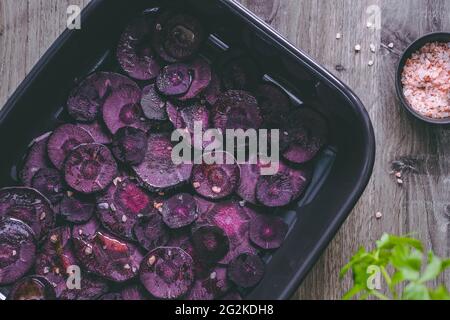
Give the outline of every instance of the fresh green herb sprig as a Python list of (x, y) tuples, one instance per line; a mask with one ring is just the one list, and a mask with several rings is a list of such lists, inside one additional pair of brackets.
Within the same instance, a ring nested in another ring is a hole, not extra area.
[[(450, 259), (441, 259), (431, 251), (425, 254), (422, 243), (417, 239), (384, 234), (380, 240), (376, 241), (376, 249), (369, 251), (362, 248), (353, 256), (348, 264), (344, 266), (340, 273), (341, 279), (351, 270), (353, 277), (353, 287), (342, 298), (348, 300), (357, 297), (363, 300), (373, 297), (384, 300), (396, 299), (405, 300), (450, 300), (450, 294), (445, 285), (441, 285), (436, 288), (427, 287), (427, 283), (435, 279), (446, 269), (450, 267)], [(386, 288), (383, 292), (376, 288), (377, 277), (383, 280)], [(386, 291), (390, 292), (388, 294), (382, 293)]]

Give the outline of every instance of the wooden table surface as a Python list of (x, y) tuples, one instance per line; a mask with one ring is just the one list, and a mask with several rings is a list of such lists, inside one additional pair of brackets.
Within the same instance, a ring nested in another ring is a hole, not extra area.
[[(259, 15), (293, 43), (331, 71), (350, 86), (363, 101), (373, 121), (377, 142), (377, 153), (374, 173), (365, 193), (337, 235), (300, 288), (295, 298), (306, 299), (339, 299), (351, 283), (349, 278), (339, 281), (338, 272), (360, 245), (369, 246), (385, 232), (400, 234), (412, 233), (424, 241), (428, 247), (443, 256), (450, 256), (450, 177), (449, 173), (450, 151), (450, 130), (442, 127), (431, 127), (410, 118), (398, 103), (394, 88), (394, 74), (399, 55), (406, 46), (417, 37), (431, 31), (450, 30), (450, 1), (443, 0), (241, 0), (242, 3)], [(64, 29), (67, 17), (66, 10), (69, 4), (86, 5), (89, 0), (0, 0), (0, 106), (2, 106), (40, 57)], [(403, 186), (398, 185), (390, 173), (393, 161), (413, 166), (416, 170), (403, 176)], [(373, 17), (380, 13), (380, 28), (367, 29), (367, 21)], [(362, 50), (358, 55), (354, 51), (355, 44), (361, 44)], [(450, 285), (450, 273), (440, 278)], [(376, 44), (376, 52), (372, 53), (369, 48), (371, 43)], [(382, 219), (375, 219), (375, 212), (382, 212)], [(336, 33), (342, 33), (342, 40), (336, 40)], [(395, 48), (386, 47), (391, 41)], [(369, 60), (375, 61), (373, 66), (368, 65)]]

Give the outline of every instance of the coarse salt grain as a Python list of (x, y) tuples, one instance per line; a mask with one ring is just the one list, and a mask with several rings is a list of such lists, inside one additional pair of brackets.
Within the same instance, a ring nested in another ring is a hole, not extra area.
[(421, 115), (431, 118), (441, 119), (450, 117), (450, 43), (445, 43), (433, 42), (427, 44), (418, 51), (412, 54), (411, 58), (406, 61), (402, 75), (403, 92), (406, 99), (410, 106)]

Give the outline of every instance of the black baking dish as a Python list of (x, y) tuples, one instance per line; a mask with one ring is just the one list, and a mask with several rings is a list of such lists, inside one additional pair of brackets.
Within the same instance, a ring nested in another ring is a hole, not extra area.
[(332, 133), (330, 144), (322, 153), (316, 164), (313, 182), (300, 202), (289, 211), (280, 213), (290, 222), (290, 231), (284, 245), (271, 255), (267, 255), (267, 271), (265, 277), (257, 287), (243, 295), (247, 299), (289, 299), (293, 294), (349, 214), (368, 183), (372, 170), (375, 153), (375, 144), (373, 130), (368, 115), (361, 102), (350, 89), (303, 53), (291, 45), (276, 32), (237, 2), (226, 0), (136, 0), (132, 1), (114, 0), (93, 0), (82, 13), (82, 30), (65, 31), (42, 58), (11, 97), (0, 113), (0, 148), (2, 152), (0, 159), (0, 187), (16, 184), (16, 167), (25, 153), (28, 143), (35, 137), (54, 128), (60, 117), (64, 117), (63, 109), (69, 92), (76, 81), (94, 70), (111, 70), (111, 63), (119, 35), (131, 18), (146, 8), (157, 8), (162, 3), (175, 3), (195, 12), (212, 31), (209, 43), (205, 50), (213, 54), (215, 50), (225, 50), (229, 47), (236, 47), (246, 51), (264, 68), (265, 80), (276, 82), (285, 89), (299, 106), (303, 103), (314, 106), (326, 116)]

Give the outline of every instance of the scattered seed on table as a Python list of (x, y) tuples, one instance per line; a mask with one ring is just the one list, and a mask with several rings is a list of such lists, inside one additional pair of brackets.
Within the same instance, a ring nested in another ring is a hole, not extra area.
[(341, 33), (337, 33), (336, 35), (336, 39), (338, 39), (338, 40), (342, 38), (342, 34)]
[(383, 215), (382, 214), (381, 212), (377, 212), (375, 215), (376, 219), (381, 219)]
[(371, 52), (375, 53), (376, 52), (376, 48), (375, 44), (372, 43), (371, 42), (370, 47)]
[(355, 51), (358, 52), (362, 51), (361, 50), (361, 45), (357, 44), (355, 47)]
[(368, 64), (369, 66), (373, 66), (374, 65), (374, 61), (373, 60), (369, 60)]
[(399, 178), (398, 180), (397, 178), (397, 182), (400, 186), (401, 185), (403, 184), (403, 180)]
[(394, 42), (393, 44), (392, 42), (388, 44), (389, 49), (390, 48), (394, 48)]

